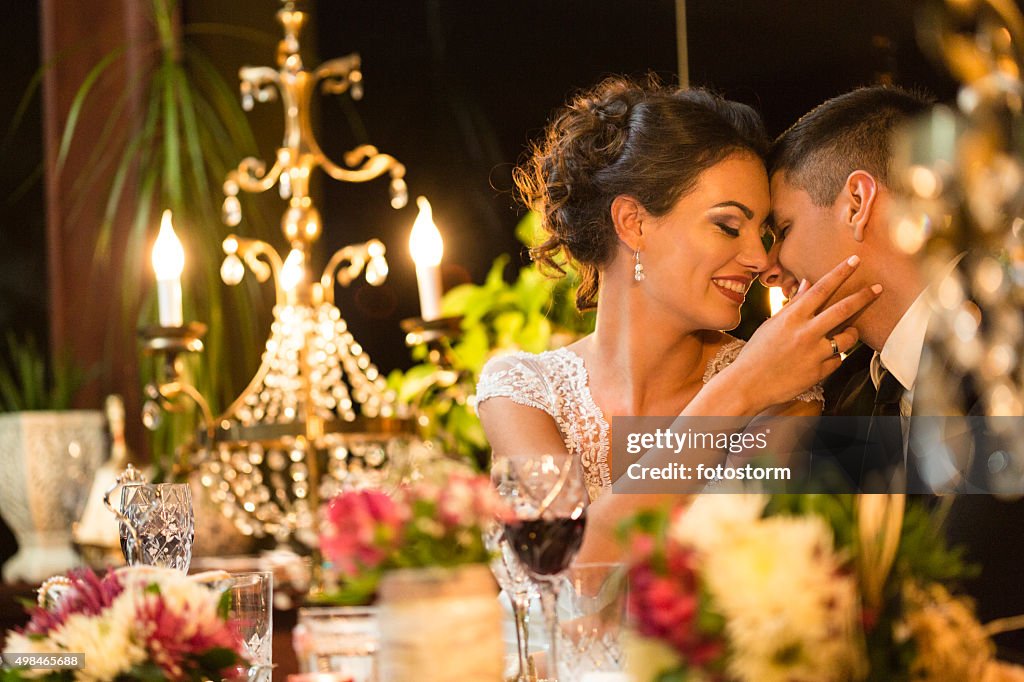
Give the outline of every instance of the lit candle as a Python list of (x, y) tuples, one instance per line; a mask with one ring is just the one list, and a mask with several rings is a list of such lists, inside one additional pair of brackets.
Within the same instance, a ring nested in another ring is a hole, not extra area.
[(297, 288), (305, 279), (305, 261), (304, 254), (301, 250), (293, 248), (285, 260), (282, 267), (280, 277), (280, 282), (281, 286), (286, 293), (290, 294), (294, 293)]
[(411, 255), (415, 264), (422, 319), (430, 321), (441, 317), (441, 301), (442, 289), (440, 265), (443, 253), (443, 243), (440, 232), (433, 222), (431, 206), (425, 197), (417, 197), (419, 213), (412, 227), (409, 242)]
[(769, 295), (770, 316), (774, 316), (781, 311), (785, 304), (786, 300), (782, 287), (771, 287), (768, 289)]
[(152, 263), (156, 275), (160, 325), (164, 327), (179, 327), (183, 325), (181, 276), (184, 266), (184, 249), (174, 231), (171, 221), (171, 210), (165, 210), (162, 217), (161, 227), (152, 252)]

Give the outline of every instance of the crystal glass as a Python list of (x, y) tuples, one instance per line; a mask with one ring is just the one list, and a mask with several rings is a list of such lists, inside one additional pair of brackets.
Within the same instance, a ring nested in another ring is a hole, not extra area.
[(241, 647), (242, 654), (251, 662), (246, 675), (249, 682), (270, 682), (272, 666), (272, 633), (273, 573), (269, 571), (231, 573), (231, 585), (229, 589), (229, 602), (228, 619), (233, 632)]
[(581, 682), (602, 677), (594, 673), (623, 672), (624, 659), (620, 636), (625, 623), (627, 572), (626, 565), (621, 563), (585, 563), (574, 565), (566, 571), (559, 595), (558, 608), (561, 623), (560, 634), (560, 658), (559, 679), (563, 682)]
[(514, 621), (516, 637), (516, 668), (506, 678), (512, 682), (529, 682), (532, 678), (529, 655), (529, 610), (535, 591), (534, 585), (525, 568), (515, 555), (505, 536), (503, 525), (496, 520), (483, 534), (484, 545), (493, 556), (490, 566), (492, 572), (503, 592), (509, 599)]
[(549, 635), (548, 666), (553, 675), (558, 669), (559, 622), (556, 606), (562, 576), (579, 550), (583, 540), (588, 500), (579, 460), (566, 453), (529, 456), (517, 455), (496, 459), (492, 467), (492, 478), (499, 493), (510, 509), (511, 517), (504, 520), (505, 537), (514, 554), (524, 567), (539, 591)]
[(354, 682), (377, 682), (377, 655), (380, 638), (377, 607), (310, 607), (299, 609), (297, 624), (293, 632), (293, 642), (300, 670), (304, 673), (338, 673), (342, 679), (350, 679)]
[(147, 565), (177, 569), (187, 573), (190, 564), (194, 537), (194, 518), (190, 488), (188, 484), (155, 484), (134, 483), (124, 485), (121, 491), (119, 532), (122, 551), (129, 566)]

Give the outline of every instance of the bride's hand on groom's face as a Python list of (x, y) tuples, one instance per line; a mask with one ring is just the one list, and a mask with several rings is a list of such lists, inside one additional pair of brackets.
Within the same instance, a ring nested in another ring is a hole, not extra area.
[(764, 408), (789, 401), (821, 381), (841, 365), (839, 353), (847, 353), (858, 340), (858, 332), (852, 327), (844, 326), (850, 318), (872, 303), (883, 289), (877, 284), (863, 288), (826, 307), (827, 303), (859, 265), (859, 258), (854, 256), (837, 266), (812, 286), (801, 285), (801, 289), (784, 309), (759, 327), (730, 369), (730, 381), (739, 381), (757, 395)]

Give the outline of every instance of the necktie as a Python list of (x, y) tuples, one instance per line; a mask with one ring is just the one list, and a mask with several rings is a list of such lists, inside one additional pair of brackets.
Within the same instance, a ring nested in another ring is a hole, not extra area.
[(880, 371), (879, 383), (872, 412), (872, 417), (897, 417), (901, 416), (900, 402), (904, 389), (897, 379), (883, 366)]
[(903, 437), (901, 424), (900, 399), (904, 390), (901, 384), (889, 371), (882, 367), (868, 431), (868, 441), (863, 465), (865, 469), (862, 476), (862, 491), (867, 492), (905, 492), (900, 484), (895, 485), (894, 474), (903, 467), (904, 461)]

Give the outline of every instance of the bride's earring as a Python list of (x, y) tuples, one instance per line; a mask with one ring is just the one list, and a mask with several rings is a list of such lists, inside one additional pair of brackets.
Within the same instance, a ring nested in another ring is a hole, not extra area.
[(638, 248), (635, 252), (635, 258), (634, 277), (635, 281), (639, 282), (645, 280), (646, 276), (643, 265), (640, 261), (640, 252)]

